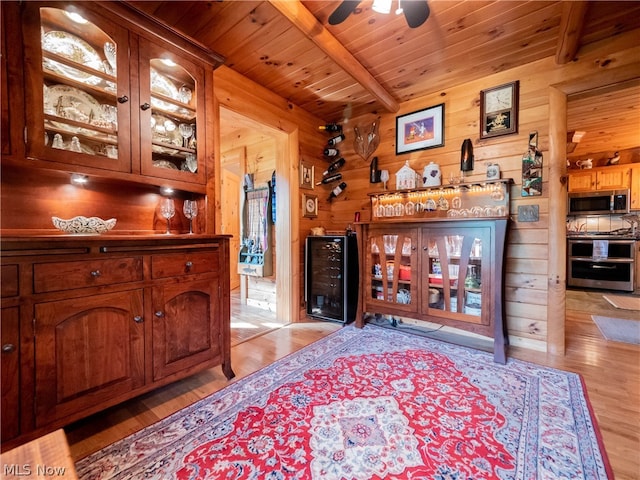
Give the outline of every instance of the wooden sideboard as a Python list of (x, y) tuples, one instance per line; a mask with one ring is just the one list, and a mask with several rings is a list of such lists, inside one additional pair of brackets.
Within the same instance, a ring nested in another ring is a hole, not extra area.
[(5, 236), (1, 238), (2, 258), (2, 449), (9, 448), (145, 392), (219, 364), (227, 378), (233, 378), (230, 356), (229, 235), (117, 235), (85, 236), (79, 235)]
[(495, 362), (505, 363), (508, 340), (504, 310), (504, 257), (508, 218), (453, 219), (437, 218), (425, 221), (407, 219), (357, 224), (360, 258), (361, 297), (355, 324), (361, 328), (368, 319), (381, 315), (410, 318), (441, 324), (493, 338)]

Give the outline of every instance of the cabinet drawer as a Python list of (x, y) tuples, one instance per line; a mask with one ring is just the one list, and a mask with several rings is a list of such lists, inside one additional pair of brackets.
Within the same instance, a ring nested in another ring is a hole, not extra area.
[(219, 270), (219, 253), (216, 251), (210, 251), (200, 252), (193, 252), (170, 254), (152, 255), (152, 278), (162, 278), (202, 273), (215, 272)]
[(6, 298), (20, 295), (19, 294), (18, 269), (18, 265), (14, 264), (7, 265), (2, 265), (0, 277), (0, 290), (2, 298)]
[(100, 259), (87, 261), (65, 262), (34, 264), (34, 292), (39, 293), (98, 286), (139, 281), (143, 279), (142, 266), (142, 261), (140, 257), (126, 258)]

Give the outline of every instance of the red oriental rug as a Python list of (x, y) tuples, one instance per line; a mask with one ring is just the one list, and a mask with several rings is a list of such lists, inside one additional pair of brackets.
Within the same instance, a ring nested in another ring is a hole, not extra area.
[(347, 327), (239, 381), (181, 411), (78, 462), (76, 467), (82, 479), (323, 479), (452, 479), (605, 479), (613, 476), (579, 375), (511, 359), (504, 365), (495, 364), (491, 354), (369, 325), (363, 329)]

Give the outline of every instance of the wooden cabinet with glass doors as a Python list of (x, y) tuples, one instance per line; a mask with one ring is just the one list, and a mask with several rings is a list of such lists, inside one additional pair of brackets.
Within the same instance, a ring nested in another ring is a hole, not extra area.
[(206, 181), (205, 106), (205, 70), (212, 70), (212, 65), (159, 39), (137, 36), (124, 22), (92, 2), (72, 4), (27, 2), (22, 12), (25, 59), (25, 85), (27, 116), (27, 157), (114, 172), (119, 172), (204, 185)]
[(394, 317), (422, 320), (449, 326), (493, 338), (495, 362), (505, 363), (507, 339), (503, 305), (503, 259), (508, 219), (438, 220), (431, 222), (416, 222), (413, 229), (401, 224), (358, 224), (358, 235), (362, 240), (361, 276), (364, 282), (359, 312), (356, 316), (356, 325), (361, 327), (369, 320), (378, 319), (384, 315), (393, 319), (391, 326), (402, 325)]
[[(368, 321), (399, 328), (403, 327), (402, 317), (445, 325), (493, 338), (495, 362), (506, 362), (507, 333), (503, 307), (503, 267), (508, 215), (510, 179), (469, 184), (460, 184), (443, 187), (390, 191), (371, 194), (372, 222), (357, 224), (362, 285), (356, 325), (361, 327)], [(421, 325), (411, 323), (412, 331), (421, 331)]]
[(417, 248), (418, 242), (418, 230), (414, 228), (405, 229), (401, 228), (390, 230), (386, 228), (377, 228), (373, 227), (368, 231), (365, 262), (367, 274), (362, 277), (366, 282), (364, 290), (368, 303), (376, 306), (376, 311), (385, 312), (390, 308), (395, 311), (416, 312), (418, 308), (418, 279), (416, 275), (418, 262)]

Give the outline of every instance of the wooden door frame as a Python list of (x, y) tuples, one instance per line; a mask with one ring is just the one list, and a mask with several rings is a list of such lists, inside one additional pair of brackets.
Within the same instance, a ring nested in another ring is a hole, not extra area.
[[(219, 122), (221, 108), (231, 111), (248, 118), (263, 126), (271, 132), (276, 140), (276, 189), (277, 193), (275, 238), (276, 248), (276, 264), (275, 268), (276, 284), (276, 317), (280, 323), (297, 322), (300, 309), (299, 295), (293, 293), (300, 291), (300, 242), (298, 210), (298, 194), (297, 161), (299, 149), (299, 140), (298, 125), (273, 115), (269, 115), (258, 117), (250, 105), (245, 105), (240, 108), (235, 108), (218, 100), (215, 107), (215, 147), (215, 169), (219, 172), (221, 167), (220, 138)], [(216, 201), (214, 210), (215, 228), (216, 233), (220, 232), (221, 221), (220, 184), (220, 175), (216, 175), (214, 187)]]
[(547, 325), (547, 351), (552, 354), (565, 355), (566, 289), (566, 221), (567, 169), (566, 165), (567, 123), (567, 110), (568, 96), (606, 86), (622, 83), (638, 77), (637, 64), (605, 70), (594, 75), (577, 78), (549, 86), (549, 152), (550, 156), (549, 173), (549, 198), (557, 207), (549, 210), (549, 222), (548, 241), (550, 246), (548, 262)]

